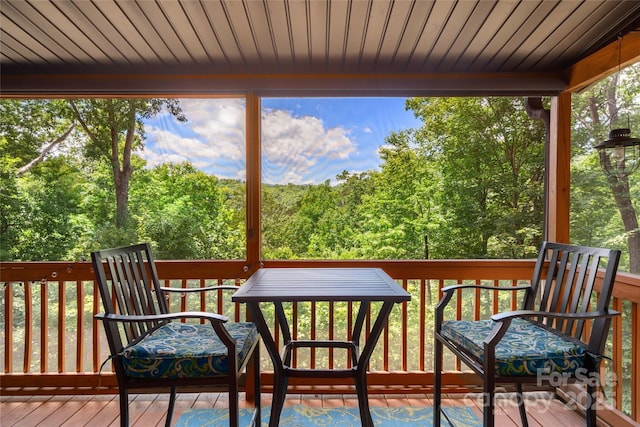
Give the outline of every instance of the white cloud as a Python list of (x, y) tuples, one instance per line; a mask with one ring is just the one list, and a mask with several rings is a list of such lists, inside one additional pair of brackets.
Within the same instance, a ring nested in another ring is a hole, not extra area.
[(348, 131), (340, 127), (326, 129), (320, 119), (310, 116), (294, 117), (288, 112), (280, 110), (264, 111), (262, 117), (263, 153), (265, 164), (263, 170), (263, 175), (266, 182), (281, 183), (293, 183), (297, 184), (322, 181), (328, 177), (323, 173), (326, 168), (327, 161), (334, 161), (347, 160), (355, 150), (355, 144), (350, 140)]
[[(197, 167), (218, 176), (245, 179), (245, 104), (243, 99), (184, 99), (179, 102), (188, 121), (184, 123), (178, 123), (167, 113), (149, 122), (145, 130), (151, 143), (141, 154), (150, 167), (166, 162), (178, 162), (189, 160)], [(262, 154), (264, 158), (263, 180), (270, 183), (293, 183), (298, 184), (322, 181), (334, 175), (327, 176), (327, 165), (347, 160), (356, 149), (355, 143), (350, 139), (349, 131), (341, 127), (325, 128), (321, 119), (311, 116), (293, 117), (290, 112), (279, 110), (264, 110), (262, 116), (261, 128), (263, 137)]]
[[(244, 170), (245, 152), (245, 132), (244, 99), (181, 99), (180, 104), (188, 121), (184, 123), (177, 122), (168, 112), (164, 112), (146, 125), (145, 130), (147, 137), (151, 142), (141, 155), (150, 167), (167, 162), (177, 162), (190, 161), (195, 167), (222, 177), (243, 179), (246, 175)], [(236, 165), (230, 168), (230, 164)]]

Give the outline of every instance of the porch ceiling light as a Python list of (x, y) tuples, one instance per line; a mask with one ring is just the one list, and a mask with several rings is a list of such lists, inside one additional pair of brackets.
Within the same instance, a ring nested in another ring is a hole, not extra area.
[(618, 179), (626, 177), (634, 172), (640, 165), (640, 138), (634, 138), (630, 137), (630, 129), (626, 128), (620, 128), (618, 129), (612, 129), (609, 134), (609, 139), (600, 143), (595, 146), (599, 153), (601, 166), (607, 176), (614, 177)]
[[(614, 177), (618, 180), (626, 177), (633, 173), (640, 165), (640, 139), (631, 137), (630, 125), (626, 128), (619, 128), (610, 130), (609, 139), (600, 143), (595, 146), (599, 153), (601, 166), (607, 176)], [(621, 66), (622, 36), (618, 36), (618, 76), (620, 76)], [(629, 121), (628, 115), (626, 120)]]

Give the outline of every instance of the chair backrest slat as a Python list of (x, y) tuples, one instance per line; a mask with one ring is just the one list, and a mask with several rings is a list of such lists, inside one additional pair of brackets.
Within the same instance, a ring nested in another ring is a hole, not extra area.
[[(532, 279), (532, 287), (525, 297), (522, 307), (526, 309), (535, 309), (546, 312), (558, 312), (566, 314), (575, 314), (606, 309), (609, 305), (613, 284), (619, 261), (620, 251), (546, 242), (542, 246)], [(608, 331), (611, 318), (593, 321), (587, 337), (585, 333), (587, 321), (573, 319), (557, 320), (547, 316), (531, 320), (543, 327), (581, 342), (587, 350), (600, 353), (604, 347), (606, 336), (602, 331)], [(599, 280), (598, 271), (603, 272), (603, 279)]]
[[(550, 295), (553, 290), (553, 282), (551, 279), (556, 277), (558, 269), (558, 252), (553, 251), (550, 259), (548, 263), (548, 267), (546, 276), (548, 285), (542, 288), (542, 294), (538, 307), (543, 311), (550, 311)], [(532, 282), (535, 287), (533, 292), (527, 297), (532, 298), (537, 298), (537, 292), (543, 279), (542, 270), (540, 270), (537, 276), (534, 276), (534, 281)], [(545, 252), (540, 252), (538, 259), (537, 264), (541, 266), (544, 264), (545, 256), (546, 256)], [(532, 301), (530, 309), (534, 309), (534, 301)]]
[[(584, 256), (584, 254), (571, 251), (564, 251), (560, 265), (557, 272), (564, 271), (563, 281), (561, 288), (563, 291), (562, 298), (554, 306), (554, 311), (564, 313), (575, 313), (578, 302), (583, 292), (584, 274), (588, 265), (588, 256)], [(558, 318), (555, 322), (555, 329), (563, 332), (568, 335), (571, 335), (572, 325), (572, 321), (566, 321)]]

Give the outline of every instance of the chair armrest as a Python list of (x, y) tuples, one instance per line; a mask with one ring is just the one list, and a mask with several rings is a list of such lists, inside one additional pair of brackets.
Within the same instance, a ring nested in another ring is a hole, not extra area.
[(173, 313), (153, 315), (138, 316), (115, 314), (110, 314), (98, 313), (94, 318), (107, 322), (144, 322), (191, 318), (192, 319), (202, 319), (209, 320), (214, 331), (228, 349), (230, 354), (234, 354), (236, 343), (227, 330), (224, 325), (229, 319), (225, 316), (214, 313), (200, 312), (179, 312)]
[(497, 345), (506, 333), (513, 319), (515, 318), (536, 317), (534, 316), (574, 320), (585, 320), (603, 318), (616, 316), (621, 314), (613, 310), (608, 310), (580, 313), (571, 313), (551, 312), (532, 310), (518, 310), (491, 315), (491, 319), (495, 321), (495, 326), (491, 332), (484, 341), (486, 351), (488, 350), (493, 354)]
[(512, 311), (495, 314), (491, 316), (491, 319), (497, 322), (501, 322), (515, 318), (537, 317), (535, 316), (543, 317), (556, 318), (574, 320), (584, 320), (601, 318), (612, 317), (620, 315), (620, 312), (613, 310), (596, 311), (592, 312), (578, 313), (549, 312), (532, 310), (519, 310), (515, 311)]
[(459, 284), (442, 288), (443, 296), (436, 306), (436, 332), (439, 332), (444, 318), (443, 316), (445, 308), (451, 300), (455, 292), (454, 291), (465, 289), (479, 289), (493, 291), (518, 291), (531, 289), (531, 285), (524, 285), (509, 287), (501, 286), (503, 287), (497, 287), (484, 285), (464, 284)]
[(532, 287), (529, 285), (524, 285), (509, 287), (502, 286), (498, 287), (484, 285), (464, 284), (460, 284), (458, 285), (453, 285), (441, 288), (442, 293), (447, 293), (452, 292), (458, 290), (471, 288), (472, 289), (479, 289), (497, 291), (503, 291), (526, 290)]
[(197, 288), (182, 288), (164, 287), (160, 287), (161, 290), (165, 292), (184, 293), (188, 293), (208, 291), (225, 290), (236, 290), (240, 289), (240, 286), (230, 285), (223, 285), (219, 286), (213, 286)]
[(157, 321), (192, 318), (193, 319), (202, 319), (209, 320), (213, 322), (226, 323), (229, 319), (225, 316), (216, 313), (198, 312), (177, 312), (175, 313), (171, 313), (139, 316), (135, 315), (108, 314), (100, 313), (94, 316), (96, 319), (109, 322), (146, 322)]

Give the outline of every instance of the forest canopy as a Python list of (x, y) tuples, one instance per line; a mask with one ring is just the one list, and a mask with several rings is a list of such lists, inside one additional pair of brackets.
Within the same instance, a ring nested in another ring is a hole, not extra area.
[[(533, 258), (543, 237), (545, 128), (543, 122), (527, 117), (524, 98), (407, 98), (403, 105), (419, 125), (391, 131), (378, 142), (378, 166), (364, 169), (348, 168), (323, 182), (262, 183), (262, 257), (266, 259), (374, 259)], [(169, 127), (198, 119), (180, 99), (45, 99), (23, 100), (1, 99), (0, 140), (0, 261), (76, 260), (86, 258), (91, 250), (149, 240), (159, 259), (240, 259), (246, 256), (244, 158), (237, 162), (237, 177), (223, 176), (200, 166), (196, 159), (168, 157), (161, 163), (151, 161), (145, 146), (161, 131), (149, 128), (149, 120), (160, 117)], [(637, 64), (573, 97), (571, 236), (573, 243), (620, 248), (629, 254), (628, 245), (636, 230), (630, 230), (614, 194), (615, 185), (604, 177), (593, 146), (605, 138), (611, 127), (630, 127), (637, 138), (640, 116), (637, 106), (640, 95), (640, 68)], [(224, 116), (209, 118), (211, 133), (226, 124), (230, 127), (219, 135), (222, 148), (226, 138), (244, 138), (244, 125), (234, 128), (227, 117), (242, 117), (243, 107), (234, 99)], [(317, 141), (336, 158), (346, 153), (348, 131), (336, 138)], [(640, 191), (639, 172), (627, 180), (631, 208), (636, 207)], [(283, 132), (289, 124), (277, 110), (264, 111), (263, 120), (274, 120)], [(284, 145), (264, 146), (281, 134), (264, 136), (263, 151), (286, 150)], [(630, 268), (627, 254), (622, 268)], [(180, 146), (189, 151), (187, 138)], [(242, 146), (236, 157), (244, 156)]]

